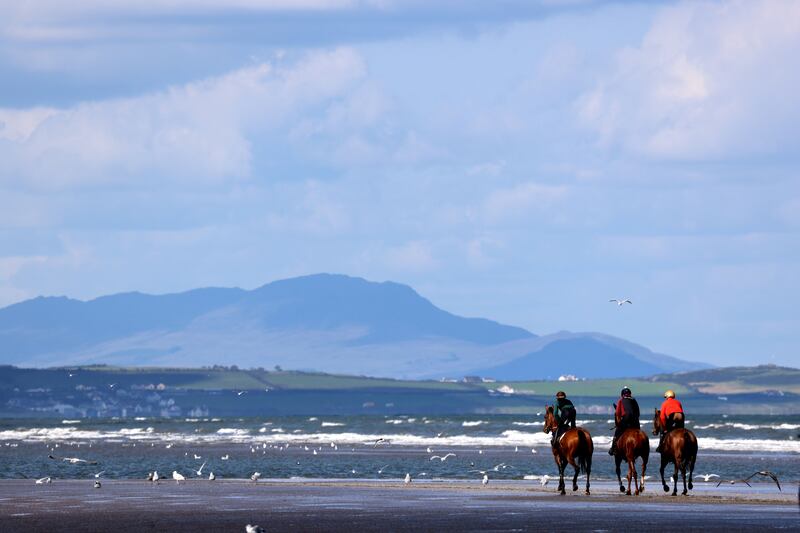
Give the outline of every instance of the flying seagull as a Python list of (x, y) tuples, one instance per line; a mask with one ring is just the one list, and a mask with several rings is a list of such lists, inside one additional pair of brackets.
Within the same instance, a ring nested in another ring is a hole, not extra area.
[(432, 461), (435, 459), (439, 459), (441, 463), (442, 462), (446, 461), (448, 457), (456, 457), (456, 453), (447, 453), (446, 455), (442, 456), (435, 455), (429, 458), (431, 459), (428, 460)]
[(717, 478), (721, 477), (720, 476), (716, 474), (701, 474), (694, 477), (697, 478), (702, 478), (704, 482), (709, 482), (712, 477)]
[(388, 444), (389, 441), (387, 439), (383, 438), (379, 438), (373, 442), (373, 447), (377, 447), (380, 444)]
[(196, 472), (198, 477), (202, 476), (202, 471), (204, 467), (207, 463), (207, 461), (204, 461), (202, 465), (200, 467)]
[(615, 303), (619, 306), (621, 306), (625, 304), (625, 303), (630, 304), (634, 303), (629, 299), (623, 299), (625, 300), (617, 299), (610, 299), (609, 302), (611, 302)]
[(103, 470), (99, 472), (94, 474), (95, 479), (96, 478), (100, 478), (105, 471), (106, 470)]
[[(742, 482), (749, 486), (751, 486), (749, 482), (753, 477), (757, 476), (762, 476), (771, 478), (776, 484), (780, 491), (782, 491), (779, 481), (776, 475), (769, 471), (759, 471), (752, 474), (746, 478), (737, 480), (730, 480), (728, 483), (732, 485), (738, 482)], [(724, 482), (721, 480), (717, 484), (717, 488)]]
[(50, 484), (52, 481), (50, 477), (45, 477), (43, 478), (37, 479), (35, 482), (35, 484)]

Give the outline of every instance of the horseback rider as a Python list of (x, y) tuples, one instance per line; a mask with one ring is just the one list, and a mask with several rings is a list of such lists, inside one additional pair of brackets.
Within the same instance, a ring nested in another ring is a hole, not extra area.
[(660, 437), (660, 441), (656, 451), (660, 452), (666, 435), (673, 429), (684, 428), (685, 417), (682, 405), (676, 398), (674, 390), (667, 390), (664, 395), (665, 400), (662, 404), (660, 412), (660, 421), (663, 429)]
[(631, 390), (627, 387), (621, 389), (620, 397), (615, 407), (615, 417), (618, 422), (616, 427), (609, 454), (613, 456), (616, 452), (616, 444), (618, 439), (626, 429), (640, 429), (640, 411), (638, 403), (632, 396)]
[(558, 425), (557, 429), (553, 434), (551, 444), (556, 446), (559, 438), (570, 426), (573, 430), (576, 426), (576, 411), (574, 405), (566, 396), (565, 392), (559, 390), (556, 394), (556, 399), (553, 410), (554, 417)]

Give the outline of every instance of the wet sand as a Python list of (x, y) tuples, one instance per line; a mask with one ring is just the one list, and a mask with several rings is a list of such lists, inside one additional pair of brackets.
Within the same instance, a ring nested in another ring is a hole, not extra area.
[(504, 531), (535, 530), (558, 531), (614, 531), (653, 528), (678, 527), (682, 530), (800, 529), (796, 484), (791, 484), (781, 492), (766, 483), (749, 488), (700, 486), (688, 497), (673, 497), (651, 483), (641, 496), (624, 496), (610, 483), (593, 484), (591, 497), (580, 492), (559, 496), (551, 484), (543, 488), (531, 481), (491, 482), (485, 487), (474, 481), (415, 481), (406, 486), (399, 480), (361, 481), (331, 480), (272, 480), (256, 483), (240, 480), (161, 482), (157, 487), (144, 481), (103, 480), (102, 488), (93, 489), (93, 480), (55, 480), (49, 485), (35, 485), (32, 480), (1, 480), (0, 485), (0, 531), (91, 531), (95, 532), (162, 531), (244, 531), (245, 523), (258, 524), (270, 531)]

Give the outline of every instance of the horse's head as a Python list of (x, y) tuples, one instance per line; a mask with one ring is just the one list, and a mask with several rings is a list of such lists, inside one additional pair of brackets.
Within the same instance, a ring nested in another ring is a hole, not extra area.
[(654, 417), (652, 434), (657, 435), (661, 433), (662, 429), (660, 415), (660, 409), (655, 408), (655, 412)]
[(554, 414), (554, 410), (553, 406), (545, 405), (544, 418), (544, 425), (543, 432), (548, 433), (557, 429), (557, 424), (555, 420)]

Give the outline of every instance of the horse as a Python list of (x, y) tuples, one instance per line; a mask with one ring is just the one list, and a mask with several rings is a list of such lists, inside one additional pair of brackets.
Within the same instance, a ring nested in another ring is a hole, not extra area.
[[(635, 490), (635, 495), (638, 495), (645, 490), (645, 474), (649, 456), (650, 446), (648, 436), (640, 429), (631, 428), (624, 431), (618, 439), (616, 445), (615, 460), (616, 472), (618, 479), (620, 492), (624, 492), (628, 495), (631, 495), (631, 480), (633, 479)], [(620, 465), (624, 459), (628, 465), (628, 472), (627, 476), (628, 486), (626, 490), (621, 479), (621, 470)], [(637, 457), (641, 458), (642, 462), (641, 475), (641, 485), (638, 481), (635, 462)], [(619, 426), (620, 422), (619, 417), (615, 415), (615, 424)]]
[[(661, 462), (660, 471), (663, 490), (669, 493), (669, 487), (664, 478), (664, 471), (668, 463), (675, 463), (675, 470), (672, 477), (673, 483), (673, 496), (677, 495), (677, 482), (679, 469), (681, 474), (683, 483), (683, 490), (682, 495), (688, 495), (686, 470), (688, 465), (689, 470), (688, 489), (693, 489), (692, 477), (697, 455), (698, 447), (697, 438), (693, 432), (684, 428), (675, 428), (665, 435), (661, 449)], [(653, 424), (653, 435), (659, 435), (665, 428), (661, 425), (660, 410), (656, 408)]]
[[(552, 444), (552, 452), (559, 471), (559, 483), (558, 490), (562, 496), (566, 494), (564, 476), (565, 470), (568, 464), (573, 466), (575, 470), (572, 488), (573, 492), (578, 490), (577, 480), (580, 472), (586, 473), (586, 481), (585, 494), (590, 496), (590, 479), (593, 449), (593, 443), (590, 432), (580, 426), (566, 431), (561, 435), (558, 441)], [(544, 419), (544, 433), (552, 432), (555, 434), (558, 428), (558, 424), (553, 413), (553, 406), (546, 405)]]

